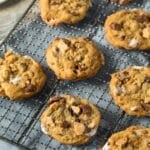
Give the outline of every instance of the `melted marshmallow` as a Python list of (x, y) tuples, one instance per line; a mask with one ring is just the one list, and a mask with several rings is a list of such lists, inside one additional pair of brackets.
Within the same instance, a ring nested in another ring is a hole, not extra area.
[(113, 93), (116, 95), (120, 94), (119, 93), (119, 89), (115, 86), (113, 89)]
[(138, 40), (137, 40), (133, 38), (133, 40), (132, 38), (129, 42), (129, 46), (132, 46), (130, 47), (136, 48), (138, 43)]
[(85, 134), (89, 136), (94, 136), (95, 135), (97, 131), (97, 127), (95, 128), (94, 128), (88, 133)]
[(143, 66), (133, 66), (134, 69), (139, 69), (139, 70), (143, 68)]
[(109, 147), (107, 142), (103, 147), (102, 150), (109, 150)]
[(48, 133), (43, 125), (41, 123), (41, 129), (44, 134), (48, 134)]
[(31, 59), (31, 57), (27, 55), (23, 56), (25, 59)]
[(10, 78), (10, 83), (14, 84), (15, 85), (16, 85), (20, 82), (22, 78), (19, 76), (15, 76), (14, 78)]
[(119, 87), (114, 87), (113, 89), (113, 93), (117, 96), (119, 94), (125, 94), (126, 92), (126, 88), (123, 86)]
[(134, 106), (129, 109), (132, 111), (133, 111), (137, 110), (138, 106)]

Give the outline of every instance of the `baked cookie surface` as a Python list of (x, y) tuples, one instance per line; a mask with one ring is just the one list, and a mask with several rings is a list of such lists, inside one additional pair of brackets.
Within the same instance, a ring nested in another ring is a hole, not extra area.
[(126, 130), (115, 133), (109, 138), (107, 143), (105, 145), (102, 150), (149, 150), (150, 148), (150, 128), (148, 128), (137, 126), (132, 126), (126, 129)]
[(46, 58), (48, 65), (55, 73), (58, 79), (70, 80), (75, 81), (84, 79), (89, 78), (94, 76), (102, 66), (104, 64), (104, 60), (103, 55), (96, 47), (92, 41), (86, 38), (80, 38), (67, 38), (66, 39), (62, 38), (56, 38), (48, 48), (46, 51)]
[(78, 145), (82, 144), (87, 143), (92, 136), (97, 132), (97, 129), (99, 125), (101, 117), (100, 113), (97, 107), (92, 104), (87, 100), (69, 95), (65, 95), (61, 97), (55, 96), (50, 99), (48, 108), (44, 111), (41, 117), (41, 128), (44, 133), (50, 135), (48, 136), (52, 137), (61, 143), (68, 144)]
[(130, 10), (122, 10), (115, 13), (109, 16), (108, 17), (105, 22), (105, 34), (108, 41), (111, 44), (115, 47), (120, 48), (124, 48), (130, 50), (150, 50), (150, 13), (147, 13), (142, 10), (138, 9), (134, 9)]
[(126, 69), (116, 73), (112, 74), (112, 78), (110, 82), (110, 92), (116, 104), (127, 113), (130, 115), (141, 116), (150, 116), (150, 69), (149, 67), (133, 66), (133, 67)]
[(77, 23), (83, 19), (86, 15), (88, 10), (92, 7), (91, 1), (89, 0), (40, 0), (41, 18), (42, 16), (43, 21), (45, 21), (48, 25), (53, 26), (55, 26), (64, 23), (69, 24), (73, 24)]
[(27, 98), (32, 96), (39, 92), (43, 87), (46, 81), (46, 76), (43, 71), (40, 65), (29, 56), (22, 56), (18, 54), (11, 51), (7, 51), (4, 56), (4, 58), (0, 58), (0, 96), (4, 96), (8, 97), (12, 100), (15, 100)]

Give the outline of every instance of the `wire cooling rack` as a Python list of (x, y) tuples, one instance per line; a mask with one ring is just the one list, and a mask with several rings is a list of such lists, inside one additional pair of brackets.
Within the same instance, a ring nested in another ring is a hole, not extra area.
[[(150, 10), (150, 2), (146, 0), (138, 0), (125, 6), (121, 6), (113, 3), (109, 3), (105, 0), (93, 0), (93, 7), (89, 12), (86, 18), (78, 24), (74, 26), (68, 25), (62, 25), (58, 27), (50, 27), (42, 22), (39, 13), (38, 2), (37, 0), (9, 36), (2, 44), (0, 48), (0, 57), (10, 48), (16, 52), (25, 55), (29, 55), (41, 63), (48, 77), (48, 81), (42, 91), (36, 96), (26, 101), (14, 102), (11, 101), (6, 98), (0, 98), (0, 137), (22, 146), (28, 149), (47, 150), (79, 150), (83, 149), (88, 150), (97, 150), (105, 143), (107, 139), (113, 132), (124, 129), (131, 125), (142, 125), (150, 128), (150, 118), (138, 118), (127, 115), (118, 108), (114, 103), (111, 96), (109, 94), (109, 88), (110, 74), (117, 71), (133, 65), (140, 65), (149, 66), (150, 60), (150, 54), (147, 52), (143, 52), (119, 50), (114, 49), (109, 45), (104, 37), (103, 25), (105, 20), (108, 15), (120, 9), (139, 8), (146, 10)], [(81, 146), (75, 147), (61, 144), (45, 135), (41, 132), (39, 119), (41, 114), (47, 105), (46, 103), (50, 96), (62, 94), (64, 93), (71, 94), (89, 99), (93, 103), (97, 105), (101, 112), (102, 116), (102, 120), (99, 128), (97, 134), (93, 137), (89, 143)], [(91, 38), (103, 52), (105, 57), (105, 65), (99, 73), (94, 78), (78, 82), (60, 81), (57, 80), (54, 75), (48, 68), (44, 58), (45, 50), (53, 39), (57, 37), (69, 37), (71, 36), (86, 36)]]

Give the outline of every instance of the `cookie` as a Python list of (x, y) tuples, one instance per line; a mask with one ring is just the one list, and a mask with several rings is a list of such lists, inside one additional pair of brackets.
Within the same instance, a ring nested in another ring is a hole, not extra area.
[(84, 79), (89, 78), (94, 76), (102, 66), (104, 63), (104, 59), (102, 54), (96, 47), (92, 41), (87, 38), (83, 38), (81, 37), (79, 38), (56, 38), (48, 48), (46, 52), (46, 58), (48, 65), (55, 73), (58, 79), (61, 79), (75, 81)]
[(150, 128), (148, 128), (137, 126), (132, 126), (126, 129), (126, 130), (115, 133), (108, 139), (108, 141), (102, 149), (103, 150), (150, 150)]
[(107, 17), (106, 21), (105, 22), (105, 34), (108, 41), (113, 46), (119, 48), (123, 48), (129, 50), (150, 50), (150, 13), (147, 13), (142, 10), (138, 9), (133, 9), (131, 10), (122, 10), (115, 13)]
[(134, 66), (133, 67), (126, 69), (116, 73), (112, 74), (112, 78), (110, 82), (110, 92), (116, 104), (127, 113), (130, 115), (133, 115), (141, 117), (144, 116), (150, 116), (150, 67)]
[(44, 22), (51, 26), (56, 26), (63, 23), (69, 24), (73, 24), (77, 23), (83, 19), (86, 16), (87, 12), (92, 6), (91, 0), (40, 0), (40, 4), (41, 16)]
[(34, 60), (31, 57), (27, 56), (23, 56), (12, 51), (7, 51), (4, 56), (4, 58), (0, 58), (0, 96), (4, 96), (8, 97), (12, 100), (18, 100), (27, 98), (32, 96), (39, 92), (43, 87), (46, 81), (46, 76), (43, 71), (40, 65)]
[(52, 97), (49, 101), (49, 105), (43, 113), (41, 117), (41, 128), (43, 132), (44, 133), (60, 142), (61, 143), (65, 144), (78, 145), (86, 143), (90, 140), (90, 138), (96, 134), (98, 126), (99, 126), (101, 117), (100, 113), (97, 107), (92, 104), (87, 100), (82, 98), (69, 95), (65, 95), (63, 96), (58, 96)]
[(127, 4), (133, 0), (110, 0), (108, 1), (118, 3), (122, 5)]

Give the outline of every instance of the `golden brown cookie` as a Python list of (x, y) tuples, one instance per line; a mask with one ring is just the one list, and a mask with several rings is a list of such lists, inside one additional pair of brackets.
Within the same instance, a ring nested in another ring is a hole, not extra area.
[(127, 113), (130, 115), (135, 115), (140, 117), (145, 116), (150, 116), (150, 68), (148, 67), (135, 66), (130, 68), (129, 68), (116, 73), (112, 74), (112, 78), (110, 82), (110, 92), (115, 101), (116, 104)]
[(138, 9), (134, 9), (130, 10), (122, 10), (115, 13), (107, 17), (105, 24), (105, 34), (108, 41), (111, 44), (115, 47), (120, 48), (124, 48), (130, 50), (134, 50), (132, 49), (139, 50), (150, 50), (150, 13), (147, 13), (142, 10)]
[(69, 95), (65, 95), (61, 97), (59, 96), (52, 97), (49, 102), (49, 106), (47, 108), (43, 113), (41, 117), (41, 128), (44, 133), (55, 139), (61, 143), (67, 144), (78, 145), (82, 144), (87, 143), (90, 139), (97, 131), (97, 129), (99, 125), (101, 117), (100, 113), (97, 107), (92, 104), (87, 100), (82, 98), (76, 97)]
[(132, 126), (126, 129), (126, 130), (115, 133), (109, 138), (107, 143), (105, 145), (102, 150), (150, 150), (150, 128), (148, 128), (137, 126)]
[(79, 37), (81, 38), (56, 38), (48, 48), (46, 52), (46, 58), (48, 65), (55, 73), (58, 79), (70, 80), (75, 81), (84, 79), (89, 78), (94, 76), (102, 66), (104, 63), (104, 59), (102, 54), (96, 47), (92, 41), (86, 38)]
[(88, 10), (92, 7), (91, 1), (89, 0), (40, 0), (41, 18), (42, 16), (43, 21), (45, 21), (48, 25), (53, 26), (55, 26), (64, 23), (69, 24), (73, 24), (77, 23), (83, 19), (86, 15)]
[(43, 71), (40, 65), (34, 60), (31, 57), (27, 56), (22, 56), (18, 54), (11, 51), (7, 51), (4, 56), (4, 58), (0, 58), (0, 96), (6, 96), (10, 98), (11, 100), (15, 100), (27, 98), (32, 96), (39, 92), (43, 87), (46, 81), (46, 76)]

